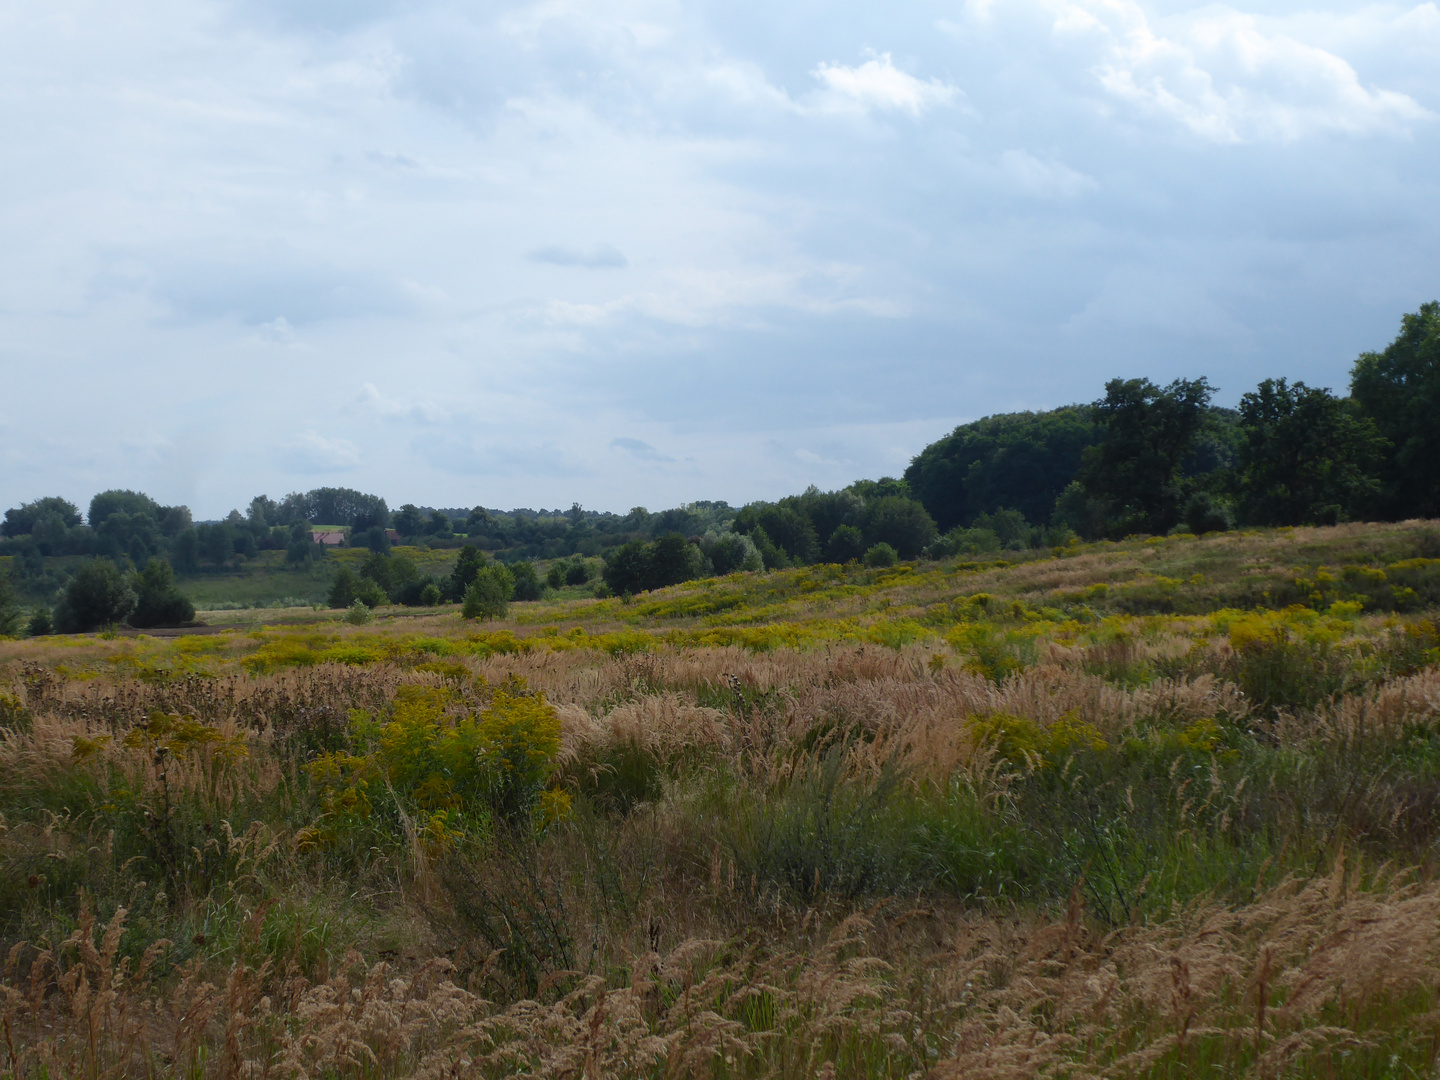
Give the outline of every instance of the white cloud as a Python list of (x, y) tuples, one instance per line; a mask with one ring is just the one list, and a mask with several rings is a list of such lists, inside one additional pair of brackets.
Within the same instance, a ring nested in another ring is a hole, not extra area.
[(880, 111), (899, 111), (916, 118), (932, 108), (949, 104), (964, 97), (959, 89), (935, 79), (923, 81), (894, 66), (890, 52), (885, 52), (857, 66), (821, 62), (810, 74), (828, 91), (825, 104), (831, 108), (844, 107)]
[(1362, 84), (1354, 67), (1339, 55), (1267, 27), (1257, 15), (1221, 9), (1170, 19), (1171, 29), (1162, 31), (1135, 0), (1064, 0), (1051, 4), (1056, 35), (1094, 41), (1098, 55), (1091, 71), (1107, 93), (1141, 112), (1178, 123), (1204, 139), (1223, 144), (1265, 140), (1289, 141), (1318, 133), (1404, 135), (1435, 116), (1406, 93)]
[(450, 412), (428, 400), (411, 401), (383, 396), (373, 383), (363, 383), (356, 399), (356, 404), (384, 418), (392, 420), (402, 420), (421, 425), (432, 425), (444, 423), (451, 419)]

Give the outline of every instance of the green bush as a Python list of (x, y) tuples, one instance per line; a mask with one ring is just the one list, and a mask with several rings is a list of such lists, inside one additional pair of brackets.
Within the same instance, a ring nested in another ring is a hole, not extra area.
[(372, 621), (373, 615), (370, 607), (361, 599), (357, 598), (346, 611), (344, 618), (347, 623), (353, 625), (365, 625)]
[(869, 567), (876, 568), (894, 567), (898, 561), (898, 553), (890, 544), (882, 542), (872, 546), (864, 553), (864, 564)]
[(193, 621), (195, 614), (194, 605), (179, 591), (170, 564), (163, 559), (151, 558), (144, 569), (135, 578), (137, 601), (129, 620), (132, 626), (143, 628), (181, 625)]

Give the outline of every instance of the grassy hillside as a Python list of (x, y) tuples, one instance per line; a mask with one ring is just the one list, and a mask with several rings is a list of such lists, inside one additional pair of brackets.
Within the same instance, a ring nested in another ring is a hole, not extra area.
[(118, 634), (0, 642), (0, 946), (11, 950), (3, 1009), (10, 1074), (366, 1075), (779, 1076), (1413, 1076), (1433, 1071), (1440, 972), (1440, 529), (1417, 522), (1081, 545), (984, 561), (806, 568), (699, 581), (625, 600), (562, 594), (479, 625), (447, 609), (381, 608), (365, 627), (309, 606), (209, 612), (210, 632), (163, 637)]

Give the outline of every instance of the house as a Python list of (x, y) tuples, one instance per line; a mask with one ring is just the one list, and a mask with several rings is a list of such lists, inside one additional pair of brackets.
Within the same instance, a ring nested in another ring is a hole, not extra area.
[(386, 534), (387, 538), (391, 544), (399, 544), (402, 542), (402, 538), (399, 532), (394, 529), (386, 529)]
[(327, 546), (339, 546), (343, 544), (346, 538), (346, 530), (340, 529), (312, 529), (312, 541)]

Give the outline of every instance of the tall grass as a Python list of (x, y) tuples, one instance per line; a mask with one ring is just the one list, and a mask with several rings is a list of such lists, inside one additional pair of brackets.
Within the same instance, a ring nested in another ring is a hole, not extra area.
[[(651, 626), (466, 631), (437, 621), (174, 640), (65, 640), (0, 646), (0, 775), (0, 1075), (21, 1076), (1049, 1076), (1411, 1076), (1434, 1070), (1440, 959), (1440, 673), (1432, 612), (1367, 614), (1362, 601), (1238, 610), (1207, 580), (1154, 572), (1231, 550), (1341, 563), (1364, 555), (1414, 561), (1409, 539), (1344, 527), (1329, 533), (1130, 545), (974, 572), (987, 586), (943, 596), (947, 571), (877, 572), (858, 586), (839, 568), (736, 583), (736, 591), (798, 615), (786, 590), (810, 588), (804, 648), (757, 636), (749, 648), (665, 629), (667, 594), (649, 598)], [(873, 617), (920, 628), (879, 642), (845, 610), (878, 590), (898, 602)], [(1094, 610), (1138, 587), (1167, 594), (1172, 612), (1139, 618)]]

